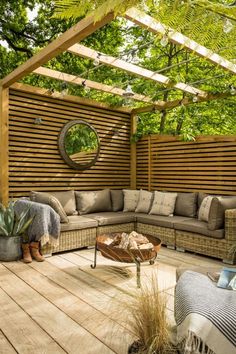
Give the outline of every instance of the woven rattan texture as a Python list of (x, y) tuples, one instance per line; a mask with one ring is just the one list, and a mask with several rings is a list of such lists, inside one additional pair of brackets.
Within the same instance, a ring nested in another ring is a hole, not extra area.
[(152, 235), (150, 236), (155, 236), (161, 239), (163, 245), (164, 244), (170, 246), (175, 246), (175, 230), (173, 229), (161, 227), (154, 225), (145, 224), (141, 223), (138, 222), (136, 227), (138, 232), (145, 234)]
[(96, 241), (96, 228), (91, 228), (87, 229), (77, 230), (61, 232), (59, 239), (59, 245), (57, 246), (52, 246), (48, 244), (42, 247), (41, 252), (44, 254), (56, 253), (57, 252), (69, 250), (89, 246), (94, 246)]
[(234, 241), (235, 244), (236, 242), (236, 209), (227, 209), (225, 213), (225, 239), (229, 241)]
[(229, 255), (229, 251), (233, 243), (228, 242), (224, 239), (216, 239), (197, 234), (183, 231), (176, 230), (176, 247), (183, 248), (183, 249), (193, 251), (197, 253), (207, 255), (226, 260), (233, 263), (233, 255)]
[(119, 233), (120, 232), (130, 232), (134, 230), (135, 230), (135, 223), (126, 223), (122, 224), (111, 225), (103, 226), (99, 226), (97, 230), (97, 235), (100, 235), (115, 232)]

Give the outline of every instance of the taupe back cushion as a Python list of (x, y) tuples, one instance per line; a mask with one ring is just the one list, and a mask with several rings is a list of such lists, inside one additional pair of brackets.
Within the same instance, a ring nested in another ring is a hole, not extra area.
[(112, 210), (115, 211), (119, 211), (123, 210), (124, 206), (124, 197), (123, 190), (110, 190), (111, 196), (112, 206)]
[(67, 191), (54, 192), (50, 192), (50, 194), (56, 197), (60, 202), (67, 215), (77, 215), (78, 213), (76, 209), (75, 193), (74, 190), (69, 190)]
[(191, 217), (195, 217), (197, 213), (197, 200), (198, 194), (196, 193), (178, 193), (177, 196), (174, 213), (175, 215)]
[(111, 203), (110, 190), (108, 189), (103, 189), (105, 190), (95, 191), (87, 191), (79, 192), (75, 191), (77, 210), (78, 211), (80, 215), (97, 212), (107, 211), (111, 211), (112, 209)]

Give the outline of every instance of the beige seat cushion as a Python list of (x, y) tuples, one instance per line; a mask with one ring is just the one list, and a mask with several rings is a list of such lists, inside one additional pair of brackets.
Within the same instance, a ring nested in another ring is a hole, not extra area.
[(152, 215), (148, 215), (140, 213), (137, 213), (136, 216), (136, 220), (141, 223), (159, 226), (161, 227), (174, 228), (174, 222), (178, 221), (180, 222), (186, 220), (188, 220), (188, 218), (179, 216), (170, 216)]
[(61, 231), (79, 230), (83, 229), (96, 227), (98, 226), (98, 222), (94, 219), (92, 219), (87, 217), (76, 215), (72, 215), (74, 216), (68, 216), (68, 218), (69, 222), (66, 224), (61, 224)]
[(201, 221), (197, 219), (192, 219), (188, 220), (185, 220), (181, 222), (176, 221), (174, 224), (174, 228), (177, 230), (186, 231), (188, 231), (192, 233), (200, 234), (214, 238), (220, 239), (224, 238), (224, 229), (214, 230), (210, 230), (209, 231), (207, 222)]
[(40, 192), (32, 191), (30, 194), (30, 200), (31, 200), (38, 203), (46, 204), (50, 206), (59, 214), (61, 223), (68, 223), (68, 218), (61, 204), (57, 198), (48, 193), (44, 192)]
[(67, 215), (77, 215), (78, 213), (76, 209), (75, 193), (74, 190), (69, 190), (67, 191), (62, 191), (50, 192), (50, 194), (56, 197), (60, 202), (64, 210)]
[(135, 222), (135, 216), (136, 216), (134, 212), (128, 212), (124, 213), (123, 211), (119, 212), (105, 212), (88, 214), (83, 216), (86, 217), (91, 218), (97, 221), (99, 226), (101, 226), (126, 223)]

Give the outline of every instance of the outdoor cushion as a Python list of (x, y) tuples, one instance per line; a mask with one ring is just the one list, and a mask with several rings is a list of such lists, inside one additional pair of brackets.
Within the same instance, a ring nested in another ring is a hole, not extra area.
[(177, 197), (177, 193), (155, 191), (154, 194), (154, 198), (152, 206), (150, 211), (149, 214), (163, 215), (166, 216), (172, 215), (174, 211), (176, 199)]
[(174, 213), (175, 215), (191, 217), (195, 217), (197, 212), (197, 198), (198, 194), (196, 193), (182, 193), (182, 192), (177, 194)]
[(208, 196), (203, 199), (203, 200), (200, 207), (198, 215), (198, 219), (204, 221), (208, 222), (208, 229), (211, 230), (216, 230), (222, 228), (224, 223), (224, 215), (223, 208), (218, 198), (216, 197)]
[(124, 206), (124, 197), (123, 190), (110, 190), (111, 196), (112, 206), (112, 210), (115, 211), (119, 211), (123, 210)]
[(124, 197), (124, 207), (123, 211), (126, 212), (130, 212), (135, 211), (136, 208), (138, 204), (139, 196), (140, 191), (138, 190), (133, 190), (123, 189)]
[(111, 211), (111, 203), (110, 190), (108, 189), (103, 189), (105, 190), (93, 191), (89, 191), (79, 192), (75, 191), (77, 209), (80, 215), (97, 212), (106, 211)]
[(127, 213), (121, 212), (103, 212), (99, 213), (94, 213), (87, 215), (89, 216), (84, 215), (84, 217), (86, 217), (91, 218), (97, 221), (99, 226), (127, 223), (131, 222), (135, 222), (135, 213), (133, 212), (125, 212)]
[(224, 213), (226, 211), (224, 210), (231, 209), (235, 209), (236, 207), (236, 196), (222, 196), (218, 197), (218, 198), (223, 208)]
[(94, 219), (92, 219), (87, 217), (76, 215), (72, 215), (74, 216), (68, 216), (69, 223), (65, 224), (61, 224), (61, 231), (79, 230), (83, 229), (96, 227), (98, 226), (98, 222)]
[(61, 223), (68, 223), (68, 218), (61, 204), (58, 199), (54, 196), (50, 194), (45, 192), (41, 192), (31, 191), (30, 196), (30, 200), (39, 203), (46, 204), (50, 206), (59, 214)]
[(153, 192), (146, 191), (144, 190), (140, 190), (138, 203), (136, 208), (135, 211), (136, 212), (144, 213), (148, 213), (150, 210), (153, 199)]
[(201, 221), (197, 219), (190, 219), (180, 222), (176, 221), (174, 224), (174, 229), (179, 230), (191, 232), (196, 234), (200, 234), (214, 238), (220, 239), (224, 238), (224, 229), (213, 230), (209, 230), (207, 222)]
[(74, 190), (67, 190), (69, 191), (55, 192), (50, 192), (50, 194), (56, 197), (60, 202), (64, 210), (67, 215), (77, 215), (78, 213), (76, 209), (75, 195)]
[(159, 226), (161, 227), (174, 228), (174, 222), (179, 221), (183, 221), (187, 219), (186, 217), (176, 216), (172, 216), (152, 215), (148, 215), (139, 213), (137, 214), (136, 215), (136, 220), (141, 223)]
[(203, 192), (199, 192), (198, 195), (198, 201), (197, 199), (198, 209), (199, 209), (204, 198), (210, 195)]

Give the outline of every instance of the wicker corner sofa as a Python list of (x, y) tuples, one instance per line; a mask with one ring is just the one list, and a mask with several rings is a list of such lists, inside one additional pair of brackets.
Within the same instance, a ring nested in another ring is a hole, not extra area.
[(47, 244), (42, 247), (42, 253), (49, 255), (53, 253), (86, 247), (95, 245), (97, 235), (113, 232), (130, 232), (134, 230), (141, 233), (157, 237), (161, 239), (163, 244), (172, 249), (176, 249), (180, 251), (188, 250), (193, 252), (218, 258), (229, 264), (236, 264), (236, 259), (235, 254), (230, 251), (236, 242), (236, 208), (225, 210), (225, 216), (224, 229), (218, 230), (215, 237), (203, 234), (201, 230), (196, 227), (194, 231), (186, 231), (185, 223), (199, 223), (200, 227), (205, 227), (204, 222), (200, 222), (196, 219), (173, 215), (169, 216), (149, 215), (145, 213), (116, 211), (95, 212), (84, 215), (75, 215), (69, 216), (69, 223), (62, 223), (58, 246)]

